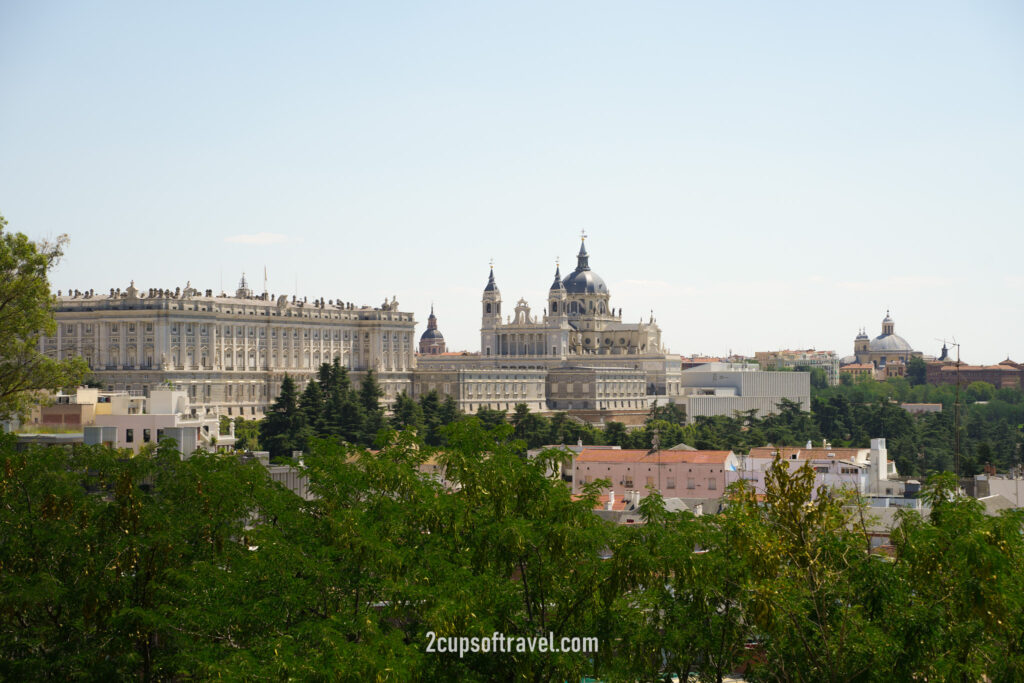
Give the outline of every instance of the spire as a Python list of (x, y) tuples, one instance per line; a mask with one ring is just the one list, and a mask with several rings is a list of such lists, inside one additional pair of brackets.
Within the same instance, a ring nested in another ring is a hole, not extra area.
[(427, 329), (432, 330), (437, 329), (437, 319), (434, 312), (434, 307), (432, 303), (430, 314), (428, 318)]
[(577, 256), (578, 262), (576, 271), (583, 271), (590, 270), (589, 265), (589, 256), (586, 250), (585, 245), (586, 234), (585, 231), (581, 231), (581, 246)]
[(499, 291), (495, 281), (493, 270), (493, 261), (490, 266), (490, 270), (487, 284), (484, 290), (485, 292), (492, 291), (497, 292)]
[(556, 261), (556, 270), (553, 283), (549, 289), (554, 290), (564, 289), (560, 273), (560, 266)]

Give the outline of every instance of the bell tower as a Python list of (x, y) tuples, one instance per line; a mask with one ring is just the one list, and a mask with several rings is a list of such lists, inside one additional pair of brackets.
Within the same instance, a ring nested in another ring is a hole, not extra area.
[(560, 274), (560, 267), (556, 262), (556, 272), (554, 276), (554, 281), (549, 289), (548, 306), (548, 316), (550, 320), (559, 320), (567, 316), (566, 304), (567, 302), (567, 293)]
[(501, 324), (501, 295), (495, 281), (492, 261), (488, 281), (484, 289), (482, 298), (481, 353), (486, 356), (491, 355), (497, 355), (497, 339), (496, 330)]

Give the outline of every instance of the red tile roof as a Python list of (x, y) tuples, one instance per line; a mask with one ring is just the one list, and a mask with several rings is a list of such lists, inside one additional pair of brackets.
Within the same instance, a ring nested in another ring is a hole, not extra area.
[(576, 458), (576, 462), (594, 462), (611, 463), (615, 462), (644, 463), (680, 463), (703, 464), (723, 464), (732, 451), (684, 451), (664, 450), (652, 452), (647, 450), (609, 450), (585, 449)]
[[(831, 448), (777, 447), (755, 447), (750, 450), (749, 456), (760, 458), (773, 458), (777, 452), (784, 459), (791, 459), (794, 454), (801, 460), (816, 459), (838, 459), (856, 460), (859, 453), (868, 449), (848, 448)], [(828, 454), (834, 454), (831, 458)]]

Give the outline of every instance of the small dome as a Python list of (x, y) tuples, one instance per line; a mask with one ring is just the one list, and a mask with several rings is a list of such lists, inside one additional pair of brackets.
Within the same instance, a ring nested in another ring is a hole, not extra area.
[(430, 340), (434, 339), (439, 340), (443, 340), (444, 338), (441, 332), (435, 328), (424, 330), (424, 332), (419, 339), (424, 340)]

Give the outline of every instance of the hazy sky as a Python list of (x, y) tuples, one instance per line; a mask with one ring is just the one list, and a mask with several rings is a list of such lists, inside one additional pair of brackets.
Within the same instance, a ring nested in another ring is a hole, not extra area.
[(938, 353), (940, 337), (956, 337), (970, 362), (1024, 361), (1024, 4), (1017, 2), (710, 3), (658, 2), (495, 3), (19, 2), (0, 2), (0, 209), (14, 229), (38, 238), (68, 233), (72, 243), (53, 279), (54, 289), (192, 286), (233, 291), (243, 270), (258, 290), (266, 266), (270, 291), (375, 304), (396, 294), (402, 309), (415, 312), (422, 331), (432, 301), (451, 349), (479, 349), (480, 297), (491, 257), (508, 312), (522, 296), (541, 314), (558, 256), (564, 274), (574, 266), (581, 228), (587, 231), (592, 264), (629, 322), (654, 313), (672, 352), (712, 354), (810, 346), (850, 354), (858, 327), (877, 335), (886, 309), (892, 309), (897, 331), (924, 353)]

